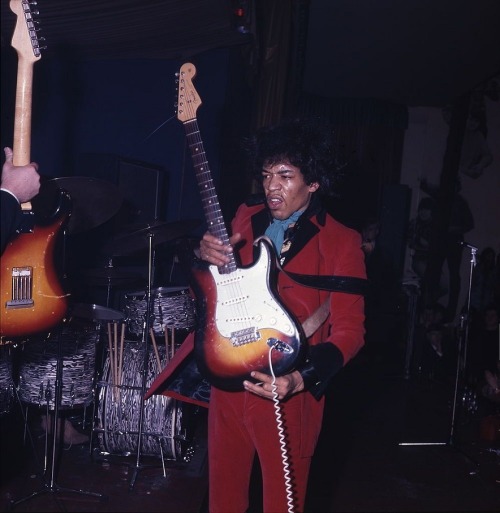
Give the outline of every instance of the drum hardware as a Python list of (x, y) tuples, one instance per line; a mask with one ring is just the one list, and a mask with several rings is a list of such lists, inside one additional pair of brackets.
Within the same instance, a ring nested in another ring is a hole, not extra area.
[(113, 267), (113, 258), (109, 258), (107, 266), (103, 268), (89, 269), (83, 272), (83, 275), (88, 277), (96, 285), (106, 286), (107, 293), (106, 294), (106, 307), (109, 307), (112, 287), (129, 283), (142, 281), (142, 277), (137, 273), (127, 272), (121, 271)]
[[(59, 409), (61, 401), (62, 391), (63, 368), (62, 357), (62, 324), (54, 332), (57, 345), (57, 352), (55, 380), (53, 390), (54, 413), (52, 419), (51, 431), (52, 435), (51, 462), (51, 470), (49, 483), (46, 480), (46, 467), (42, 475), (43, 481), (43, 487), (27, 496), (10, 503), (10, 510), (19, 504), (35, 497), (49, 492), (53, 493), (64, 492), (68, 492), (97, 498), (101, 500), (107, 500), (104, 495), (94, 492), (76, 489), (61, 487), (55, 482), (57, 446), (57, 439), (59, 432), (57, 425), (59, 417)], [(45, 461), (48, 462), (48, 432), (47, 430), (45, 450)], [(51, 416), (48, 413), (48, 409), (49, 399), (47, 401), (47, 422)]]

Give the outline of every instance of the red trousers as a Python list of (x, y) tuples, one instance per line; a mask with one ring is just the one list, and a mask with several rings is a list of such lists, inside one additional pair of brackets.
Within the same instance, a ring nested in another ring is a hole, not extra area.
[(246, 392), (224, 392), (212, 386), (208, 417), (209, 489), (209, 513), (244, 513), (249, 507), (249, 487), (254, 457), (257, 452), (262, 472), (264, 513), (287, 513), (292, 503), (294, 512), (303, 511), (311, 460), (321, 427), (323, 407), (323, 401), (316, 401), (309, 393), (300, 393), (279, 404), (282, 417), (282, 428), (286, 434), (286, 455), (284, 468), (282, 444), (276, 418), (275, 403)]

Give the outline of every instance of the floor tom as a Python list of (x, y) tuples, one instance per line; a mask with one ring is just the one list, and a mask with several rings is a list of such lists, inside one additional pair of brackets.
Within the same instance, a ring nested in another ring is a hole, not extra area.
[(48, 406), (50, 410), (55, 408), (55, 387), (58, 358), (62, 366), (62, 386), (60, 408), (72, 408), (89, 405), (93, 401), (94, 395), (96, 345), (99, 340), (100, 332), (98, 327), (92, 323), (74, 320), (62, 327), (58, 336), (59, 329), (44, 337), (33, 337), (29, 343), (25, 344), (19, 358), (19, 396), (22, 401), (39, 406)]

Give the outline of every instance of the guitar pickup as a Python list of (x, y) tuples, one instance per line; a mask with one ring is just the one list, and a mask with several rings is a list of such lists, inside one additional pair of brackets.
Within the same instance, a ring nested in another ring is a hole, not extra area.
[(260, 339), (260, 334), (256, 327), (251, 327), (245, 329), (234, 332), (231, 333), (230, 339), (232, 343), (235, 347), (243, 345), (254, 342)]
[(25, 308), (32, 307), (34, 303), (32, 295), (32, 282), (33, 268), (28, 266), (26, 267), (14, 267), (12, 270), (12, 283), (11, 300), (6, 302), (6, 308)]

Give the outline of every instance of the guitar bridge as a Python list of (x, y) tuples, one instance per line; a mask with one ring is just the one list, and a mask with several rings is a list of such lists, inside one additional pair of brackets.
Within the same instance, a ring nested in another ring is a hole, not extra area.
[(258, 330), (254, 327), (250, 327), (245, 329), (234, 332), (231, 333), (230, 339), (232, 343), (235, 347), (254, 342), (260, 339), (260, 334)]
[(32, 307), (34, 303), (32, 295), (32, 283), (33, 267), (14, 267), (12, 270), (12, 283), (11, 300), (6, 302), (6, 308), (23, 308)]

